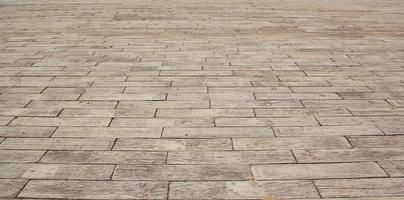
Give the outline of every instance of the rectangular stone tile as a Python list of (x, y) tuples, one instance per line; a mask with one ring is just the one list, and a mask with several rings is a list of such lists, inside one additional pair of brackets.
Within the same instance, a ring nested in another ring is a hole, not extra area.
[(5, 108), (21, 108), (28, 104), (30, 101), (31, 100), (23, 99), (15, 99), (13, 100), (0, 100), (0, 107)]
[(0, 130), (0, 136), (5, 137), (50, 137), (55, 130), (57, 128), (53, 127), (11, 127), (7, 126), (5, 127), (1, 127)]
[(383, 135), (383, 132), (374, 125), (369, 125), (365, 126), (317, 126), (295, 127), (275, 127), (274, 130), (275, 134), (280, 137), (284, 137), (307, 136), (316, 136), (339, 135)]
[(157, 112), (156, 117), (188, 117), (254, 117), (254, 113), (252, 109), (158, 109)]
[(233, 75), (232, 71), (197, 71), (193, 70), (195, 71), (161, 71), (160, 76), (231, 76)]
[(355, 125), (376, 125), (380, 126), (399, 125), (404, 125), (404, 117), (400, 116), (388, 116), (366, 117), (325, 117), (319, 116), (321, 117), (317, 117), (318, 120), (322, 125), (327, 126), (334, 126)]
[(44, 87), (0, 87), (0, 93), (4, 93), (19, 94), (37, 94), (42, 93), (40, 92), (44, 90)]
[(156, 127), (148, 128), (137, 128), (115, 127), (59, 127), (52, 136), (53, 137), (76, 138), (134, 138), (160, 138), (162, 133), (162, 128), (154, 128)]
[(92, 118), (105, 117), (103, 118), (116, 117), (128, 118), (135, 117), (153, 117), (155, 114), (156, 110), (152, 108), (132, 108), (110, 109), (91, 109), (83, 108), (81, 109), (64, 109), (62, 113), (61, 112), (61, 117), (87, 117)]
[(166, 94), (158, 93), (149, 93), (129, 94), (113, 94), (115, 95), (100, 93), (84, 93), (80, 98), (80, 100), (100, 101), (111, 100), (148, 100), (152, 101), (152, 100), (156, 101), (161, 100), (165, 100), (166, 98)]
[(290, 99), (294, 100), (305, 99), (341, 99), (341, 97), (334, 93), (274, 93), (256, 93), (255, 96), (257, 100), (267, 100), (286, 99)]
[(0, 126), (3, 126), (8, 125), (12, 120), (13, 122), (14, 117), (0, 117)]
[(19, 117), (13, 121), (10, 125), (13, 126), (108, 126), (111, 120), (110, 118), (79, 118), (81, 117), (75, 118), (59, 118), (39, 117)]
[[(36, 81), (28, 80), (21, 80), (14, 86), (23, 87), (88, 87), (91, 85), (91, 81), (78, 81), (74, 82), (64, 81), (57, 81), (59, 82), (53, 81), (44, 81), (40, 80)], [(55, 99), (56, 96), (63, 97), (62, 95), (53, 96), (49, 96), (53, 98), (51, 98), (50, 99), (48, 95), (49, 94), (45, 95), (45, 97), (38, 96), (37, 95), (35, 100), (72, 100), (69, 98), (73, 98), (74, 94), (73, 96), (66, 96), (65, 99), (59, 98), (61, 99)], [(45, 98), (46, 96), (47, 97), (49, 98)], [(39, 77), (34, 77), (37, 78)], [(51, 78), (53, 77), (48, 77)]]
[(212, 108), (301, 108), (303, 107), (299, 100), (295, 100), (214, 100), (210, 102)]
[(182, 164), (205, 165), (220, 165), (259, 164), (282, 163), (295, 163), (295, 160), (290, 150), (271, 150), (269, 151), (201, 151), (179, 152), (169, 152), (168, 155), (167, 164)]
[(204, 180), (202, 181), (211, 180), (246, 180), (251, 177), (248, 165), (118, 165), (111, 180), (176, 180)]
[(16, 100), (14, 99), (23, 100), (77, 100), (79, 96), (79, 94), (1, 94), (0, 96), (0, 100)]
[(105, 81), (99, 80), (101, 81), (95, 81), (92, 85), (92, 87), (170, 87), (171, 83), (171, 81), (121, 81), (123, 82), (117, 81)]
[(51, 88), (49, 87), (45, 89), (42, 93), (47, 94), (70, 94), (68, 93), (79, 94), (84, 93), (86, 90), (86, 88), (73, 88), (75, 87), (71, 88)]
[(117, 104), (117, 101), (32, 101), (26, 106), (29, 108), (42, 108), (46, 107), (51, 108), (102, 108), (115, 108)]
[(312, 108), (322, 108), (326, 107), (339, 108), (363, 108), (374, 107), (391, 108), (391, 105), (387, 102), (383, 100), (302, 100), (302, 102), (305, 107)]
[(16, 197), (20, 191), (21, 191), (28, 180), (20, 179), (0, 179), (0, 188), (1, 194), (0, 192), (0, 197)]
[(313, 149), (307, 150), (293, 150), (295, 156), (299, 163), (319, 163), (326, 162), (324, 163), (333, 162), (347, 162), (370, 161), (398, 160), (402, 160), (404, 157), (404, 149), (400, 148), (391, 148), (372, 148), (350, 149), (340, 149), (318, 150)]
[(167, 154), (166, 152), (134, 151), (48, 151), (40, 161), (42, 163), (66, 163), (89, 164), (134, 164), (138, 165), (155, 164), (164, 164), (166, 160)]
[(400, 177), (404, 176), (404, 161), (381, 161), (379, 163), (391, 177)]
[(251, 81), (253, 86), (256, 87), (321, 87), (330, 86), (330, 83), (326, 81), (309, 81), (291, 82), (284, 82), (272, 81), (261, 80), (257, 81)]
[(253, 93), (207, 93), (209, 94), (201, 93), (168, 93), (167, 100), (174, 101), (195, 100), (193, 101), (213, 100), (233, 99), (234, 100), (253, 100), (255, 99)]
[(160, 118), (136, 118), (129, 119), (121, 118), (117, 118), (112, 121), (111, 126), (132, 127), (212, 127), (214, 124), (213, 119), (209, 118), (168, 118), (164, 119)]
[(231, 150), (232, 148), (231, 139), (118, 139), (115, 144), (113, 150), (135, 150), (158, 151), (168, 151), (189, 150)]
[(402, 108), (362, 108), (358, 109), (352, 108), (354, 109), (350, 109), (351, 113), (355, 116), (396, 116), (404, 116), (404, 109)]
[(377, 177), (386, 177), (388, 176), (379, 165), (373, 162), (364, 162), (360, 163), (344, 163), (322, 164), (285, 164), (263, 165), (255, 165), (251, 166), (251, 168), (253, 175), (256, 180), (265, 180), (288, 179), (317, 179), (340, 178), (354, 178)]
[(49, 149), (60, 150), (108, 150), (112, 147), (114, 140), (112, 139), (87, 139), (55, 138), (8, 138), (0, 144), (0, 149), (16, 149), (39, 150), (45, 150)]
[(19, 73), (18, 76), (24, 76), (31, 77), (39, 76), (37, 77), (52, 76), (56, 76), (71, 77), (86, 76), (88, 73), (88, 71), (63, 71), (41, 70), (27, 70)]
[(343, 76), (341, 77), (359, 76), (375, 76), (377, 75), (370, 71), (351, 71), (353, 70), (347, 71), (323, 71), (317, 70), (319, 71), (305, 71), (308, 76), (319, 77), (327, 76), (332, 77), (336, 77)]
[(372, 178), (370, 179), (341, 179), (319, 180), (315, 180), (314, 182), (319, 191), (322, 196), (326, 198), (339, 197), (360, 197), (391, 196), (400, 196), (404, 195), (404, 178)]
[(358, 86), (348, 87), (338, 87), (332, 86), (334, 87), (293, 87), (291, 88), (293, 92), (297, 92), (302, 93), (306, 92), (309, 93), (322, 93), (339, 92), (337, 93), (344, 92), (353, 92), (357, 93), (361, 92), (372, 92), (372, 90), (367, 87)]
[(168, 182), (147, 182), (125, 181), (83, 181), (61, 180), (31, 180), (25, 187), (23, 191), (17, 196), (20, 198), (59, 198), (74, 199), (78, 198), (83, 199), (166, 199), (168, 187)]
[(207, 87), (126, 87), (124, 93), (173, 93), (177, 92), (184, 93), (207, 93)]
[(347, 138), (354, 147), (365, 148), (383, 148), (390, 147), (388, 148), (397, 147), (404, 147), (404, 135), (397, 135), (395, 136), (348, 136)]
[(109, 180), (114, 170), (115, 166), (113, 165), (83, 165), (61, 164), (9, 164), (0, 164), (0, 178), (14, 178), (37, 179), (78, 179), (87, 180), (85, 179), (94, 180)]
[(200, 101), (190, 101), (184, 100), (186, 101), (120, 101), (118, 105), (118, 108), (130, 108), (134, 107), (149, 108), (200, 108), (209, 108), (209, 102), (208, 100)]
[(43, 108), (39, 109), (33, 108), (0, 108), (0, 116), (27, 116), (46, 117), (54, 117), (58, 115), (61, 111), (61, 109), (51, 108)]
[(273, 137), (274, 135), (272, 129), (267, 127), (219, 127), (205, 128), (202, 127), (198, 128), (165, 128), (163, 134), (163, 138), (225, 138), (246, 137)]
[(345, 99), (370, 99), (374, 100), (383, 99), (403, 99), (404, 97), (404, 95), (400, 93), (387, 93), (375, 92), (371, 93), (357, 92), (344, 92), (338, 94)]
[(222, 126), (313, 126), (318, 125), (317, 121), (312, 117), (290, 117), (286, 118), (215, 118), (216, 126)]
[(45, 153), (45, 151), (39, 151), (21, 150), (0, 150), (0, 163), (11, 163), (9, 162), (17, 163), (22, 163), (37, 162)]
[(317, 138), (309, 137), (295, 137), (291, 138), (287, 137), (281, 138), (234, 138), (233, 140), (234, 150), (258, 150), (281, 149), (327, 149), (344, 148), (348, 148), (352, 147), (344, 137), (339, 137), (331, 136), (329, 137), (315, 137)]
[(306, 116), (352, 116), (350, 112), (346, 109), (342, 108), (306, 108), (302, 109), (255, 109), (256, 116), (259, 117), (287, 117)]
[(252, 199), (275, 198), (279, 197), (286, 198), (317, 198), (318, 195), (312, 182), (308, 181), (261, 181), (257, 182), (245, 181), (214, 181), (216, 182), (208, 181), (203, 182), (173, 182), (170, 184), (169, 195), (170, 199)]
[(210, 87), (209, 89), (208, 87), (209, 93), (235, 93), (239, 92), (244, 93), (289, 93), (292, 91), (287, 87)]

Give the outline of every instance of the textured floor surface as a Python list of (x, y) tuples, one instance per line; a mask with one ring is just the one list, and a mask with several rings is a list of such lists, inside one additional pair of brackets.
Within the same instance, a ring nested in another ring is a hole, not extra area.
[(327, 1), (323, 0), (200, 0), (92, 0), (88, 1), (36, 0), (0, 0), (0, 199), (266, 199), (360, 199), (397, 200), (404, 196), (404, 0)]

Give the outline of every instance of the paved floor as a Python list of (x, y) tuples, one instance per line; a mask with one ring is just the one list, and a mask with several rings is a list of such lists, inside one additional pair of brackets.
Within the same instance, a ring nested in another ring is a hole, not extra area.
[(35, 199), (213, 199), (357, 199), (404, 199), (404, 165), (404, 0), (333, 1), (319, 0), (202, 0), (92, 0), (88, 1), (36, 0), (0, 0), (0, 197)]

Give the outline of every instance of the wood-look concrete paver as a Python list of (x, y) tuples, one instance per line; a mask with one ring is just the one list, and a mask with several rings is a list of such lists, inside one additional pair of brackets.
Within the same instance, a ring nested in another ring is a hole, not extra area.
[(178, 200), (203, 199), (233, 200), (238, 199), (257, 200), (261, 199), (396, 200), (404, 199), (404, 4), (402, 0), (367, 1), (289, 0), (152, 0), (148, 1), (132, 0), (0, 0), (0, 200), (63, 199), (89, 200), (130, 199), (174, 199)]

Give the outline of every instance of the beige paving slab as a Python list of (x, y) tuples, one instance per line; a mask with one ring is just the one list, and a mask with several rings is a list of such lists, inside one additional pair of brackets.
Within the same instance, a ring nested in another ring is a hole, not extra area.
[(280, 137), (285, 137), (306, 136), (317, 136), (340, 135), (383, 135), (383, 132), (377, 127), (373, 125), (364, 125), (362, 126), (316, 126), (294, 127), (275, 127), (274, 130), (275, 134)]
[(316, 198), (318, 195), (314, 187), (310, 181), (262, 181), (258, 182), (244, 181), (225, 181), (211, 182), (205, 181), (207, 182), (174, 182), (170, 184), (170, 199), (202, 199), (200, 198), (208, 199), (257, 199), (282, 197), (285, 198)]
[(314, 182), (319, 191), (322, 196), (327, 198), (336, 197), (361, 197), (394, 196), (402, 196), (403, 190), (403, 182), (404, 182), (402, 178), (380, 178), (376, 179), (341, 179), (319, 180), (315, 180)]
[(148, 108), (195, 108), (193, 109), (202, 108), (209, 108), (209, 102), (208, 100), (194, 101), (190, 101), (186, 100), (184, 101), (119, 101), (118, 107), (116, 108), (131, 108), (135, 107)]
[(98, 140), (91, 139), (83, 139), (61, 138), (8, 138), (0, 144), (0, 149), (10, 149), (43, 150), (52, 150), (50, 149), (59, 150), (108, 150), (112, 147), (114, 140), (112, 139), (96, 139)]
[(180, 165), (118, 165), (111, 180), (176, 180), (174, 181), (183, 180), (200, 180), (204, 181), (209, 180), (246, 180), (251, 177), (250, 172), (248, 165)]
[(396, 108), (386, 109), (388, 108), (381, 109), (367, 108), (363, 108), (361, 109), (350, 109), (351, 113), (355, 116), (395, 116), (404, 116), (404, 109), (402, 108)]
[(147, 92), (156, 93), (173, 93), (177, 92), (184, 93), (207, 93), (208, 90), (207, 87), (126, 87), (124, 93), (149, 93)]
[(216, 100), (210, 101), (210, 104), (212, 108), (301, 108), (303, 107), (299, 100), (294, 100), (231, 100), (224, 99), (220, 100)]
[(194, 151), (168, 152), (167, 164), (195, 164), (199, 165), (216, 164), (230, 165), (239, 164), (258, 164), (281, 163), (295, 163), (295, 160), (289, 150), (270, 150), (266, 151)]
[(296, 179), (316, 179), (339, 178), (353, 178), (376, 177), (386, 177), (388, 176), (379, 165), (373, 162), (363, 162), (359, 163), (344, 163), (322, 164), (285, 164), (263, 165), (256, 165), (250, 166), (254, 177), (257, 180)]
[(258, 109), (254, 109), (257, 117), (285, 117), (306, 116), (352, 116), (352, 115), (347, 109), (341, 108), (317, 108), (295, 109), (289, 109), (285, 108), (281, 109), (264, 109), (256, 108)]
[(77, 100), (77, 99), (79, 96), (79, 94), (1, 94), (0, 96), (0, 100), (12, 100), (16, 99), (21, 100)]
[(216, 126), (220, 127), (237, 126), (313, 126), (318, 125), (317, 121), (312, 117), (290, 117), (286, 118), (216, 118), (215, 121)]
[(377, 148), (369, 147), (371, 148), (339, 149), (319, 149), (297, 150), (292, 150), (295, 156), (299, 163), (311, 163), (334, 162), (346, 162), (369, 161), (373, 161), (396, 160), (402, 160), (404, 157), (403, 155), (404, 151), (402, 148), (392, 148), (388, 146), (385, 148)]
[(28, 104), (30, 101), (31, 100), (23, 99), (16, 99), (14, 100), (0, 100), (0, 106), (3, 108), (21, 108)]
[(128, 127), (130, 128), (124, 127), (59, 127), (51, 137), (70, 138), (160, 138), (162, 133), (162, 129), (154, 127), (150, 128), (134, 128)]
[(110, 118), (84, 118), (80, 117), (74, 118), (60, 118), (40, 117), (18, 117), (9, 125), (14, 126), (108, 126), (111, 120)]
[(225, 99), (244, 100), (253, 100), (255, 99), (253, 93), (210, 93), (206, 94), (200, 93), (168, 93), (167, 98), (167, 100), (173, 101), (192, 100), (197, 100), (195, 101), (202, 100), (221, 100)]
[(147, 182), (125, 181), (79, 181), (57, 180), (32, 180), (25, 186), (24, 190), (17, 196), (24, 198), (71, 198), (94, 199), (147, 199), (165, 199), (167, 195), (168, 183), (166, 182)]
[(148, 93), (128, 94), (113, 94), (115, 95), (99, 93), (98, 94), (90, 93), (86, 93), (88, 94), (83, 94), (79, 99), (79, 100), (96, 101), (103, 101), (107, 100), (108, 101), (118, 100), (165, 100), (166, 98), (166, 94), (158, 93)]
[(292, 91), (302, 93), (302, 92), (317, 93), (323, 93), (339, 92), (337, 93), (344, 92), (350, 92), (360, 94), (364, 92), (372, 92), (372, 90), (367, 87), (358, 86), (354, 86), (352, 87), (291, 87)]
[(78, 151), (74, 150), (72, 151), (48, 151), (41, 159), (40, 163), (59, 163), (92, 164), (134, 164), (138, 165), (159, 164), (164, 164), (166, 160), (167, 154), (166, 152), (137, 151)]
[(156, 115), (156, 117), (165, 117), (163, 118), (172, 117), (224, 117), (254, 117), (254, 113), (252, 109), (158, 109)]
[(0, 163), (24, 163), (35, 162), (39, 161), (46, 151), (42, 151), (24, 150), (0, 150)]
[(56, 117), (61, 111), (61, 109), (43, 108), (39, 109), (31, 108), (0, 108), (0, 116), (28, 116), (47, 117)]
[(117, 103), (117, 101), (32, 101), (26, 106), (29, 108), (42, 108), (46, 107), (53, 108), (88, 108), (86, 109), (95, 108), (107, 108), (111, 109), (116, 107)]
[(159, 118), (140, 118), (138, 119), (134, 118), (128, 119), (130, 118), (117, 118), (112, 121), (111, 126), (112, 127), (116, 126), (125, 127), (213, 127), (214, 123), (213, 119), (209, 118), (165, 118), (167, 119)]
[(4, 93), (21, 94), (38, 94), (42, 92), (45, 88), (43, 87), (0, 87), (0, 93)]
[(334, 93), (285, 93), (275, 93), (277, 94), (269, 93), (256, 93), (255, 96), (257, 100), (276, 99), (341, 99), (341, 97)]
[(399, 135), (395, 136), (360, 136), (362, 137), (354, 136), (348, 136), (347, 138), (354, 147), (363, 148), (370, 148), (397, 147), (403, 147), (404, 145), (404, 136), (402, 135)]
[(63, 117), (82, 117), (95, 118), (102, 117), (100, 118), (113, 117), (131, 118), (136, 117), (153, 117), (155, 114), (156, 110), (152, 108), (131, 108), (109, 109), (87, 109), (83, 108), (85, 109), (64, 109), (60, 116)]
[(272, 129), (267, 127), (214, 127), (210, 128), (164, 128), (163, 134), (163, 138), (225, 138), (246, 137), (273, 137), (274, 135)]
[(24, 186), (27, 182), (29, 180), (21, 179), (0, 179), (0, 188), (1, 194), (0, 192), (0, 197), (16, 197), (20, 191)]
[(208, 89), (209, 93), (235, 93), (239, 92), (246, 93), (289, 93), (292, 91), (287, 87), (209, 87)]
[(231, 150), (232, 148), (231, 139), (118, 139), (115, 144), (113, 148), (115, 150), (133, 150), (156, 151), (169, 151), (190, 150)]
[(235, 150), (259, 150), (282, 149), (325, 149), (348, 148), (352, 147), (344, 137), (328, 136), (330, 137), (315, 137), (317, 138), (310, 137), (276, 138), (233, 138), (233, 145)]
[(328, 107), (337, 108), (335, 107), (348, 108), (361, 108), (374, 107), (391, 108), (391, 105), (387, 102), (383, 100), (302, 100), (302, 104), (306, 107), (311, 108)]
[(0, 164), (0, 178), (7, 178), (34, 179), (64, 179), (97, 180), (109, 180), (112, 174), (115, 167), (114, 165), (92, 165), (58, 164)]
[(49, 137), (53, 134), (56, 129), (56, 127), (14, 127), (6, 126), (1, 128), (0, 129), (0, 136), (5, 137)]
[(403, 125), (404, 123), (404, 117), (398, 116), (383, 116), (361, 117), (326, 117), (320, 116), (316, 118), (322, 125), (329, 126), (327, 125), (334, 126), (355, 125), (373, 125), (388, 126)]

